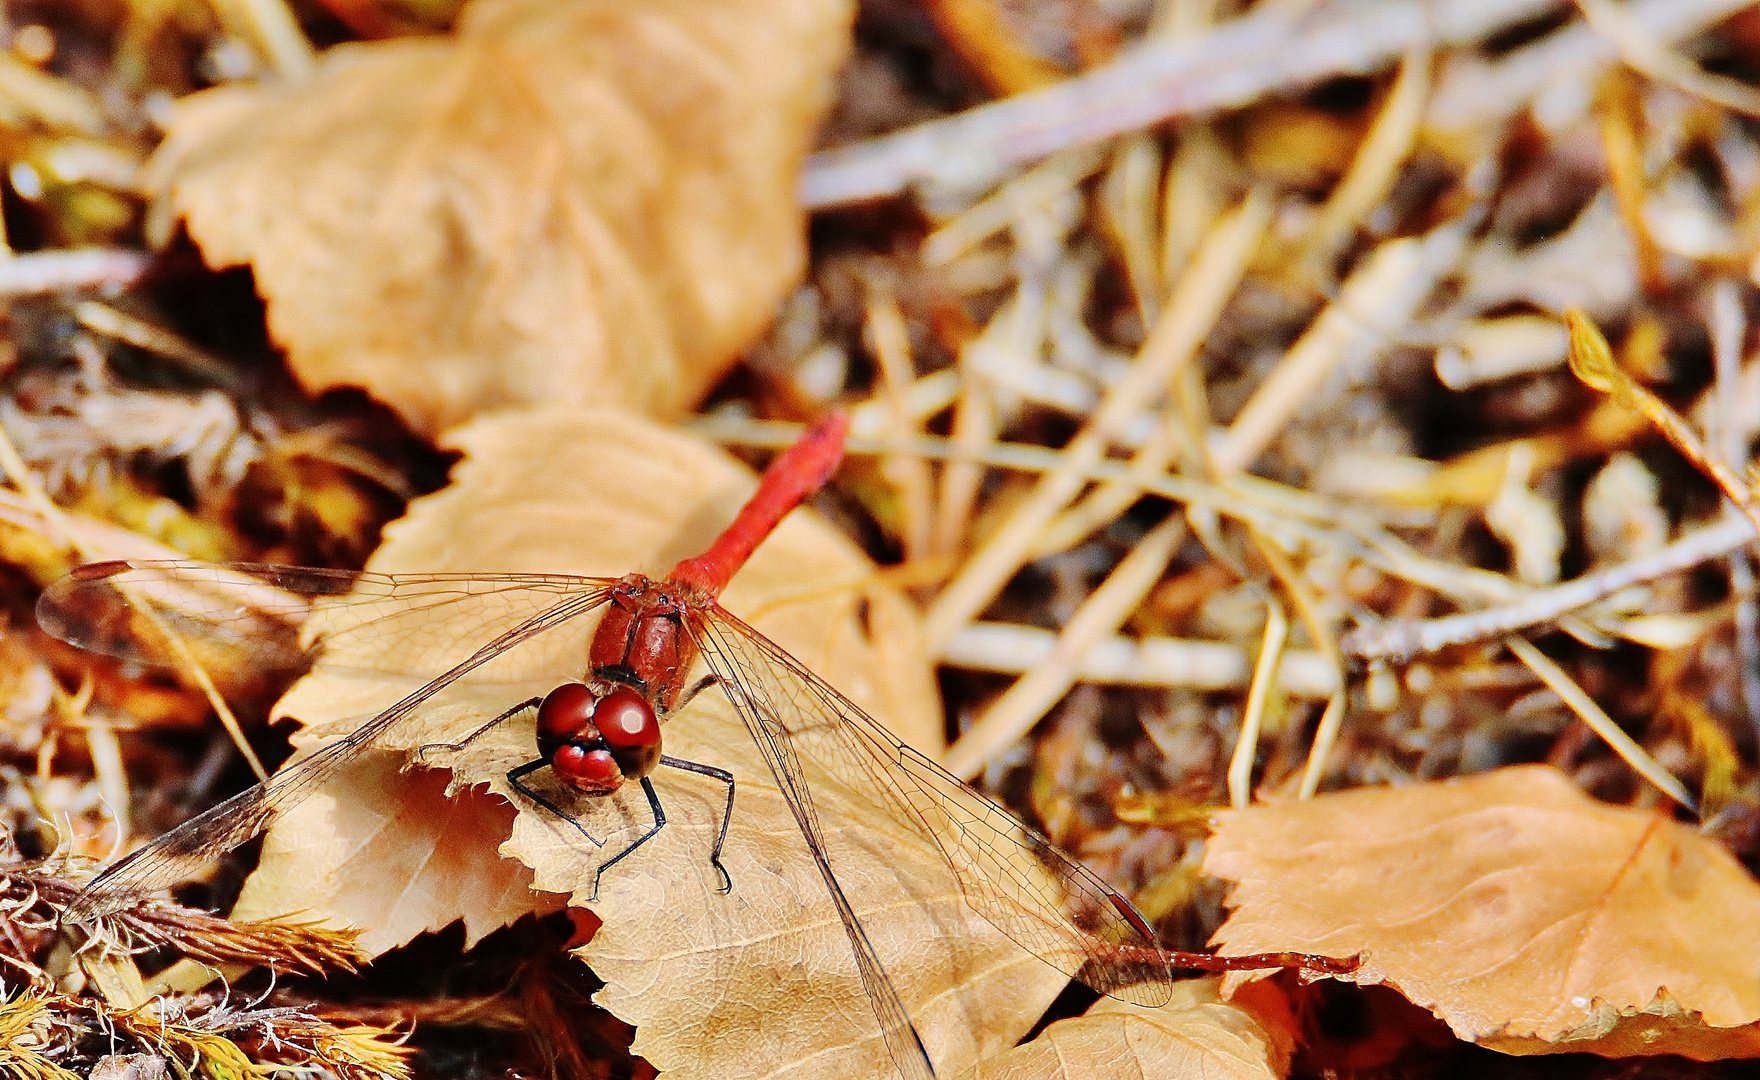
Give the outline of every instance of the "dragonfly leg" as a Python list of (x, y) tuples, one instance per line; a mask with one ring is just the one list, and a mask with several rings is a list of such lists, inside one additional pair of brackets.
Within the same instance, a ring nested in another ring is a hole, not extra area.
[(672, 707), (670, 711), (675, 713), (683, 709), (697, 694), (719, 682), (719, 678), (713, 674), (708, 674), (684, 690)]
[(506, 778), (512, 787), (537, 805), (574, 825), (586, 838), (596, 846), (603, 846), (603, 841), (592, 836), (579, 821), (576, 817), (536, 790), (522, 782), (524, 777), (549, 764), (548, 758), (538, 758), (514, 768), (506, 774)]
[(416, 749), (416, 762), (425, 764), (426, 753), (436, 750), (455, 752), (462, 750), (484, 734), (526, 709), (538, 707), (542, 701), (542, 697), (534, 697), (510, 708), (473, 731), (460, 741), (452, 743), (436, 743), (424, 744)]
[(649, 802), (654, 818), (654, 823), (649, 830), (624, 849), (601, 864), (595, 872), (593, 890), (587, 901), (597, 900), (600, 882), (605, 871), (618, 862), (627, 857), (661, 831), (667, 820), (663, 809), (650, 779), (644, 776), (640, 782)]
[(732, 887), (731, 878), (721, 860), (721, 853), (727, 834), (734, 802), (735, 780), (732, 774), (725, 769), (662, 755), (659, 764), (710, 777), (727, 784), (727, 800), (718, 833), (710, 855), (710, 862), (721, 874), (723, 883), (719, 891), (723, 893), (730, 892)]

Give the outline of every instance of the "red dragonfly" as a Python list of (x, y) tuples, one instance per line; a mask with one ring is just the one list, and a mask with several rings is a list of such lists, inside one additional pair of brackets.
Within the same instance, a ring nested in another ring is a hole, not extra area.
[[(162, 662), (189, 641), (252, 645), (252, 614), (270, 596), (323, 597), (327, 642), (384, 645), (402, 672), (430, 680), (353, 731), (139, 849), (96, 877), (65, 910), (68, 922), (95, 920), (187, 879), (212, 859), (252, 838), (445, 688), (526, 642), (604, 608), (586, 651), (586, 678), (513, 706), (448, 749), (459, 748), (524, 710), (535, 709), (539, 757), (508, 772), (509, 783), (535, 805), (580, 826), (562, 802), (525, 781), (542, 768), (581, 799), (603, 798), (637, 780), (653, 816), (652, 827), (597, 868), (601, 875), (659, 832), (667, 819), (649, 774), (663, 765), (724, 782), (729, 796), (709, 861), (733, 888), (719, 857), (734, 810), (735, 777), (722, 769), (661, 754), (660, 724), (708, 686), (720, 686), (759, 747), (798, 824), (844, 927), (886, 1044), (902, 1075), (918, 1080), (935, 1076), (927, 1052), (836, 876), (801, 759), (880, 798), (943, 854), (970, 905), (1014, 941), (1098, 991), (1152, 1007), (1170, 999), (1171, 965), (1200, 968), (1298, 966), (1336, 973), (1351, 965), (1298, 954), (1226, 958), (1159, 951), (1151, 925), (1120, 893), (992, 802), (895, 737), (847, 698), (716, 602), (721, 590), (787, 513), (828, 481), (840, 462), (848, 420), (839, 414), (815, 426), (775, 461), (735, 520), (703, 555), (681, 561), (662, 581), (635, 574), (616, 579), (516, 573), (381, 574), (249, 564), (117, 561), (84, 565), (46, 591), (37, 606), (41, 625), (65, 641), (115, 655)], [(710, 674), (691, 682), (699, 657)], [(502, 627), (485, 645), (468, 646)]]

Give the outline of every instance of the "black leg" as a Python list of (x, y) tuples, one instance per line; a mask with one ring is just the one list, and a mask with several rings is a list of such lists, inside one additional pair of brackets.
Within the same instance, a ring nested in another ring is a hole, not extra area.
[(574, 825), (582, 835), (596, 846), (603, 846), (603, 842), (592, 836), (580, 823), (577, 818), (534, 789), (521, 782), (522, 778), (550, 764), (547, 758), (538, 758), (510, 770), (505, 776), (512, 787), (537, 805)]
[(719, 891), (723, 893), (730, 892), (732, 887), (731, 878), (721, 860), (721, 852), (728, 832), (734, 800), (735, 780), (732, 774), (724, 769), (699, 763), (682, 760), (662, 755), (659, 764), (710, 777), (727, 784), (727, 801), (720, 827), (710, 855), (710, 862), (721, 874), (723, 883)]
[[(481, 736), (520, 712), (541, 705), (542, 697), (534, 697), (511, 708), (474, 730), (461, 741), (453, 743), (438, 743), (424, 744), (416, 749), (416, 762), (425, 764), (425, 756), (431, 750), (459, 751), (465, 748)], [(521, 766), (527, 772), (520, 772), (522, 776), (531, 770)]]
[(589, 901), (597, 899), (602, 874), (613, 865), (630, 855), (638, 848), (651, 839), (665, 826), (666, 818), (660, 802), (649, 778), (642, 777), (640, 783), (648, 799), (654, 818), (654, 824), (649, 830), (623, 850), (600, 865), (595, 873), (592, 894), (587, 898)]

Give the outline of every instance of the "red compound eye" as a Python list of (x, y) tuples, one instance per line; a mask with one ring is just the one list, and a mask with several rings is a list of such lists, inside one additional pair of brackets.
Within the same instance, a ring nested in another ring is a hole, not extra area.
[(614, 750), (639, 749), (658, 745), (660, 741), (660, 725), (654, 709), (642, 695), (627, 687), (617, 687), (599, 701), (593, 720), (605, 742)]
[(588, 688), (581, 683), (568, 683), (556, 687), (545, 697), (538, 710), (537, 727), (540, 740), (568, 741), (593, 723), (597, 702)]
[(551, 759), (552, 767), (559, 777), (571, 784), (589, 791), (607, 794), (622, 785), (623, 779), (622, 773), (611, 752), (605, 749), (587, 749), (575, 744), (568, 744), (559, 748)]

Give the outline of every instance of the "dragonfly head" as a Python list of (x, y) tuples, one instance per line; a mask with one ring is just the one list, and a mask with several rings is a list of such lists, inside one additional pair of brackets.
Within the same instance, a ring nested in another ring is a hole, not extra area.
[(630, 686), (616, 685), (601, 696), (582, 683), (566, 683), (549, 692), (539, 707), (537, 721), (538, 747), (560, 779), (590, 794), (603, 795), (616, 791), (627, 780), (645, 777), (658, 763), (660, 755), (660, 720), (646, 697)]

